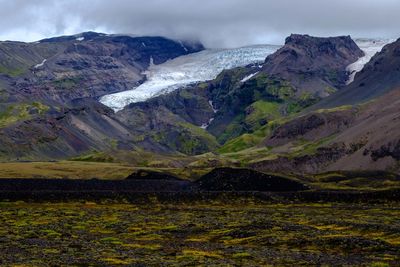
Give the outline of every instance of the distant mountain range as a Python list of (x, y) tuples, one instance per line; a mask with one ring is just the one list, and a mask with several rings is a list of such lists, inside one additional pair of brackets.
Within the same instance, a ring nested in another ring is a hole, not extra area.
[[(400, 40), (387, 45), (377, 54), (352, 79), (350, 66), (361, 62), (365, 54), (349, 36), (322, 38), (294, 34), (287, 38), (284, 46), (266, 49), (265, 61), (242, 61), (205, 81), (195, 79), (195, 73), (180, 85), (159, 95), (129, 104), (117, 112), (99, 102), (101, 96), (129, 90), (146, 82), (145, 70), (181, 56), (199, 52), (196, 57), (210, 55), (200, 43), (170, 40), (160, 37), (134, 37), (87, 32), (78, 35), (50, 38), (34, 43), (0, 42), (0, 159), (4, 161), (27, 160), (58, 160), (63, 159), (126, 162), (143, 166), (182, 166), (194, 168), (221, 166), (246, 166), (265, 171), (284, 172), (318, 172), (330, 170), (387, 170), (399, 172), (400, 151), (399, 110), (400, 92), (397, 87), (400, 80)], [(148, 87), (142, 87), (145, 94)]]

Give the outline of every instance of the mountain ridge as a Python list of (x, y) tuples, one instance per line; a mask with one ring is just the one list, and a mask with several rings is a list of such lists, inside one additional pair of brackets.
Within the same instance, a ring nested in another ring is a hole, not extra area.
[[(347, 36), (324, 38), (313, 37), (306, 35), (292, 35), (286, 39), (286, 45), (273, 54), (268, 56), (263, 64), (255, 64), (222, 71), (214, 80), (195, 83), (164, 95), (128, 105), (123, 110), (116, 112), (98, 102), (99, 96), (110, 91), (106, 84), (113, 83), (113, 90), (123, 90), (133, 83), (126, 76), (135, 73), (135, 83), (142, 83), (141, 70), (147, 69), (153, 58), (153, 63), (159, 63), (168, 58), (191, 52), (185, 50), (181, 43), (161, 38), (116, 36), (112, 37), (94, 33), (47, 39), (34, 45), (56, 56), (38, 63), (43, 54), (34, 54), (29, 64), (32, 74), (14, 72), (0, 74), (0, 82), (12, 87), (2, 86), (3, 101), (0, 105), (0, 153), (5, 160), (47, 160), (75, 158), (143, 162), (140, 164), (151, 164), (146, 159), (157, 158), (152, 164), (206, 167), (213, 166), (247, 166), (264, 171), (291, 172), (317, 172), (330, 170), (334, 167), (353, 170), (355, 165), (393, 170), (397, 161), (397, 135), (376, 132), (377, 139), (362, 130), (373, 133), (382, 125), (374, 120), (364, 127), (361, 122), (370, 120), (372, 110), (376, 110), (376, 117), (395, 119), (396, 107), (391, 104), (391, 109), (382, 109), (399, 96), (395, 93), (385, 97), (385, 89), (373, 103), (354, 106), (335, 105), (330, 109), (318, 109), (318, 102), (333, 98), (355, 85), (345, 85), (349, 77), (348, 66), (364, 55), (351, 38)], [(399, 44), (395, 43), (384, 48), (355, 78), (355, 84), (376, 72), (393, 76), (397, 70), (389, 63)], [(383, 72), (375, 66), (376, 61), (391, 72)], [(16, 50), (30, 49), (30, 45), (18, 44)], [(48, 82), (58, 75), (58, 82), (49, 87)], [(88, 85), (92, 87), (92, 91), (78, 91)], [(373, 86), (381, 80), (369, 81), (366, 86)], [(133, 72), (123, 73), (125, 66), (129, 66)], [(83, 73), (86, 78), (73, 80)], [(203, 47), (194, 45), (193, 52)], [(391, 132), (395, 130), (398, 124), (393, 123)], [(143, 46), (142, 41), (154, 43)], [(46, 50), (51, 43), (54, 50)], [(42, 79), (44, 83), (34, 84)], [(120, 74), (111, 79), (116, 72)]]
[(399, 86), (400, 84), (400, 80), (398, 79), (400, 70), (400, 38), (394, 42), (387, 45), (368, 62), (360, 72), (356, 73), (354, 81), (341, 91), (322, 101), (315, 106), (315, 108), (327, 108), (340, 105), (350, 105), (364, 102), (380, 96)]

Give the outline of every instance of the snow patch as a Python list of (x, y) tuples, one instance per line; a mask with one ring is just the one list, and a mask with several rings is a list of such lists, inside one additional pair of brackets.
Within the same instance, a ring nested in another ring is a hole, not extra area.
[(44, 65), (47, 60), (48, 59), (44, 59), (42, 62), (34, 66), (35, 69), (37, 69), (43, 66), (44, 66)]
[(146, 47), (146, 45), (143, 41), (142, 43), (142, 46), (145, 47)]
[(131, 103), (140, 102), (156, 96), (170, 92), (187, 85), (202, 81), (212, 80), (225, 69), (230, 69), (255, 63), (258, 64), (262, 63), (268, 55), (273, 53), (281, 47), (274, 45), (258, 45), (256, 46), (243, 47), (234, 49), (210, 49), (199, 52), (186, 55), (170, 60), (162, 64), (157, 65), (151, 64), (145, 73), (147, 80), (141, 85), (130, 90), (103, 96), (100, 100), (100, 102), (116, 111), (120, 110)]
[(149, 69), (154, 67), (155, 66), (153, 57), (151, 55), (149, 63)]
[[(204, 123), (200, 126), (200, 128), (205, 129), (207, 129), (211, 123), (215, 118), (213, 117), (214, 118), (210, 118), (208, 122)], [(218, 109), (215, 108), (212, 101), (211, 100), (209, 101), (208, 102), (212, 109), (214, 113), (214, 114), (218, 112)]]
[(251, 74), (243, 78), (241, 81), (243, 83), (249, 80), (253, 77), (259, 73), (260, 72), (256, 72), (256, 73)]
[(218, 109), (214, 108), (213, 101), (212, 102), (210, 99), (209, 104), (211, 107), (214, 113), (217, 113), (218, 111)]
[(86, 38), (84, 37), (79, 37), (75, 39), (78, 41), (82, 41)]
[(211, 118), (207, 123), (204, 123), (199, 127), (203, 129), (207, 129), (211, 123), (214, 119), (215, 118)]
[(187, 52), (188, 52), (188, 50), (183, 44), (181, 40), (180, 43), (180, 44), (183, 49)]

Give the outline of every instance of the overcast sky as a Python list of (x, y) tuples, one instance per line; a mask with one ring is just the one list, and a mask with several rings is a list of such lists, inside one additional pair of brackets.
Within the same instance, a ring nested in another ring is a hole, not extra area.
[(234, 47), (252, 44), (268, 43), (277, 44), (283, 43), (285, 37), (291, 33), (306, 33), (320, 36), (351, 35), (355, 37), (376, 37), (395, 38), (400, 37), (400, 0), (0, 0), (0, 40), (34, 41), (43, 38), (66, 34), (73, 34), (89, 30), (110, 33), (128, 33), (142, 35), (161, 35), (173, 38), (198, 39), (209, 47)]

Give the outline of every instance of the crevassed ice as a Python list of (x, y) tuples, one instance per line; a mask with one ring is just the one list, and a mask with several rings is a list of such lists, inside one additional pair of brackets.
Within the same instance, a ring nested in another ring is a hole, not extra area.
[(349, 80), (348, 78), (347, 84), (349, 84), (354, 81), (355, 76), (357, 72), (360, 72), (363, 68), (371, 59), (376, 53), (380, 52), (385, 45), (395, 40), (385, 39), (356, 39), (355, 41), (360, 48), (365, 54), (366, 55), (360, 58), (355, 62), (351, 64), (347, 67), (347, 71), (351, 72), (350, 73)]
[(232, 49), (209, 49), (200, 52), (179, 57), (159, 65), (151, 65), (146, 73), (147, 81), (137, 87), (130, 90), (103, 96), (100, 100), (100, 102), (112, 108), (116, 111), (123, 109), (125, 106), (131, 103), (144, 101), (148, 99), (177, 89), (185, 85), (201, 81), (205, 81), (213, 79), (224, 69), (229, 69), (254, 63), (263, 62), (268, 55), (276, 51), (281, 46), (273, 45), (259, 45)]

